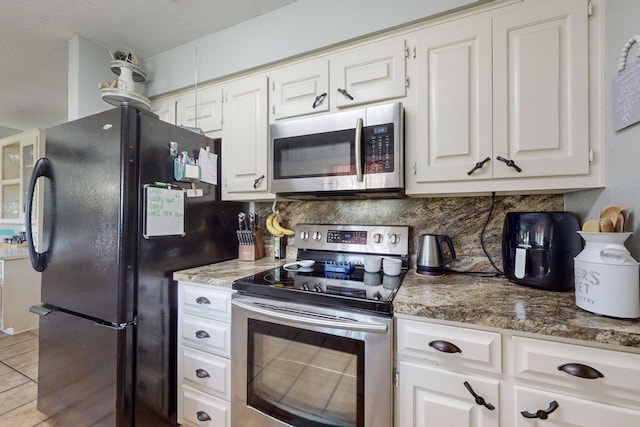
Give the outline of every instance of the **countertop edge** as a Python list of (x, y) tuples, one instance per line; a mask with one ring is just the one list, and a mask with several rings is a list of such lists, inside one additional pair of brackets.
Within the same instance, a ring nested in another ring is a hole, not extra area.
[[(576, 307), (574, 292), (553, 292), (520, 286), (503, 279), (451, 274), (435, 277), (421, 276), (410, 270), (407, 274), (394, 300), (394, 314), (411, 316), (415, 318), (452, 322), (471, 327), (484, 327), (561, 338), (640, 349), (640, 320), (617, 319), (594, 314)], [(175, 272), (173, 280), (207, 285), (230, 289), (234, 280), (271, 268), (275, 268), (291, 260), (275, 260), (271, 258), (264, 258), (253, 262), (233, 260)]]

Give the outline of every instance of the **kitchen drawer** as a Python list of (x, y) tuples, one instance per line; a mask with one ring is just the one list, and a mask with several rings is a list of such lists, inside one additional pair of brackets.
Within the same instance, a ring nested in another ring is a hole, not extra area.
[(230, 403), (221, 400), (214, 397), (184, 386), (181, 388), (179, 398), (182, 399), (182, 406), (183, 410), (181, 423), (184, 425), (214, 427), (231, 427), (230, 414), (231, 410)]
[(230, 400), (230, 360), (206, 353), (187, 347), (183, 347), (183, 356), (182, 358), (184, 379), (188, 381), (204, 392), (215, 395), (226, 400)]
[(184, 345), (190, 346), (203, 351), (213, 353), (225, 357), (230, 357), (230, 342), (231, 324), (191, 315), (184, 314), (182, 320), (182, 333)]
[[(627, 353), (619, 351), (600, 349), (569, 344), (513, 336), (514, 378), (542, 383), (547, 388), (554, 386), (568, 390), (575, 394), (580, 394), (610, 401), (623, 399), (635, 403), (640, 403), (640, 354)], [(596, 370), (604, 376), (591, 379), (583, 378), (563, 372), (558, 368), (567, 364), (583, 364)]]
[(448, 366), (454, 369), (459, 368), (469, 368), (498, 373), (502, 371), (501, 354), (501, 334), (490, 332), (404, 319), (397, 319), (397, 349), (398, 357), (407, 357), (421, 360), (425, 360)]
[[(640, 426), (640, 411), (604, 404), (551, 392), (516, 386), (514, 390), (514, 422), (506, 424), (517, 427), (534, 426), (569, 426), (592, 427), (612, 426), (621, 427)], [(547, 410), (554, 400), (558, 405), (557, 409), (549, 414), (547, 419), (529, 418), (524, 417), (521, 412), (525, 411), (534, 414), (539, 410)]]
[(231, 300), (232, 290), (222, 290), (197, 286), (193, 286), (181, 283), (182, 301), (183, 312), (195, 314), (199, 316), (230, 322), (231, 316)]

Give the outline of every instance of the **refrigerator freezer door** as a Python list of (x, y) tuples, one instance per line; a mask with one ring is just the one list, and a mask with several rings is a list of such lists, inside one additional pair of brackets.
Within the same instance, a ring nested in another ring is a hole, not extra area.
[(39, 348), (38, 410), (55, 419), (60, 426), (99, 426), (103, 427), (133, 426), (132, 409), (132, 384), (131, 355), (124, 350), (132, 339), (132, 326), (119, 330), (95, 325), (92, 321), (58, 311), (54, 311), (40, 318)]

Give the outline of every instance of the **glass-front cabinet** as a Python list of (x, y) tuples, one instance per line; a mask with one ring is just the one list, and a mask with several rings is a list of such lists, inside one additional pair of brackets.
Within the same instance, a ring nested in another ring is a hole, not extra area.
[(28, 188), (42, 137), (42, 130), (35, 129), (1, 139), (0, 140), (0, 223), (24, 223)]

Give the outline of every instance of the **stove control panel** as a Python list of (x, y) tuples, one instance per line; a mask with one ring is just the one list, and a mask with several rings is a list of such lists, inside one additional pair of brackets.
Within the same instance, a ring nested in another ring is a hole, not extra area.
[(408, 255), (409, 226), (363, 225), (309, 224), (297, 224), (296, 229), (296, 237), (295, 246), (299, 249), (305, 249), (327, 251), (353, 252), (384, 255), (396, 255), (401, 256)]

